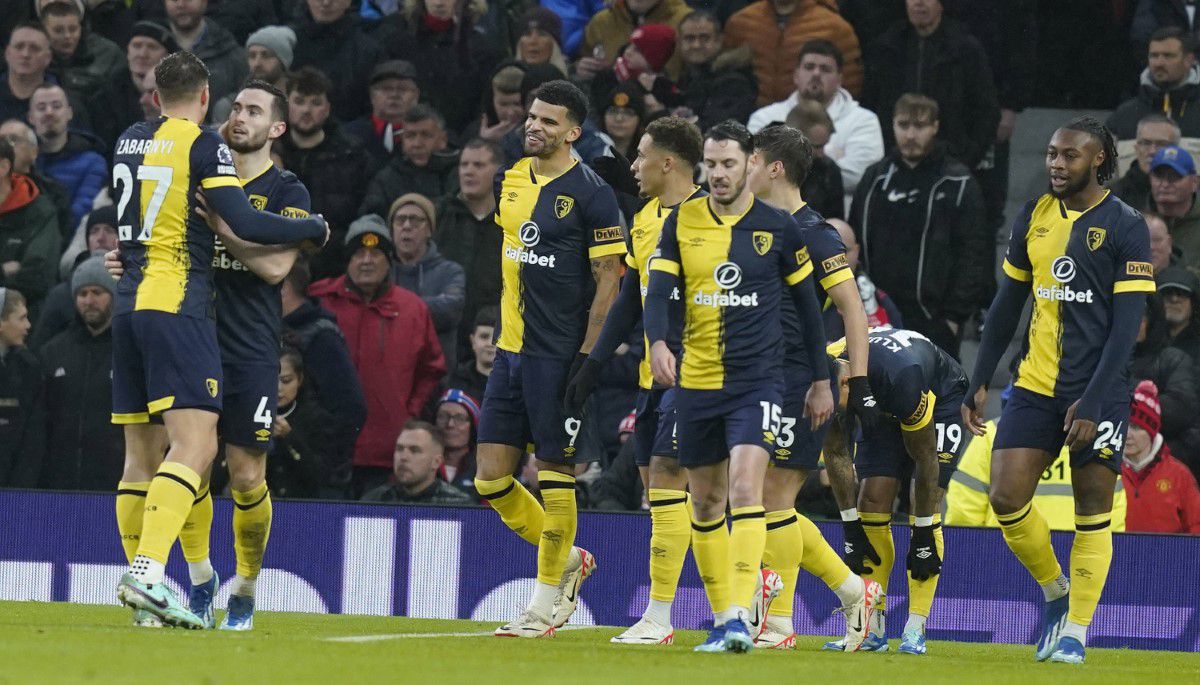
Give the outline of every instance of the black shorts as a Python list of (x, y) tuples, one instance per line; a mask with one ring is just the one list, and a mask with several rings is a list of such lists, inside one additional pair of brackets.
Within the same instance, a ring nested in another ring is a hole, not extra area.
[[(859, 478), (882, 477), (892, 478), (905, 482), (911, 478), (915, 464), (905, 447), (901, 424), (894, 419), (881, 419), (873, 429), (864, 429), (855, 456), (855, 469)], [(939, 462), (939, 487), (947, 488), (967, 442), (960, 407), (964, 397), (960, 393), (943, 398), (937, 398), (931, 420), (935, 432), (937, 453)]]
[(760, 383), (735, 389), (708, 390), (676, 389), (675, 404), (678, 440), (678, 453), (681, 466), (691, 468), (716, 464), (728, 459), (731, 450), (738, 445), (757, 445), (769, 454), (773, 453), (781, 421), (781, 381), (767, 380)]
[(272, 446), (273, 423), (277, 407), (279, 380), (279, 366), (277, 361), (274, 365), (254, 364), (228, 364), (223, 367), (226, 384), (224, 395), (224, 409), (218, 424), (218, 434), (226, 443), (245, 448), (269, 452)]
[(581, 417), (567, 416), (562, 407), (564, 392), (572, 361), (528, 356), (498, 349), (485, 390), (478, 433), (478, 443), (502, 444), (525, 450), (532, 444), (536, 458), (542, 461), (559, 464), (574, 464), (596, 459), (600, 456), (590, 450), (580, 450), (577, 444), (582, 426)]
[(220, 413), (222, 409), (223, 374), (214, 321), (152, 310), (141, 310), (113, 317), (112, 327), (113, 364), (112, 369), (112, 423), (117, 424), (143, 424), (150, 422), (150, 417), (171, 409), (196, 408)]
[[(1063, 427), (1067, 411), (1073, 400), (1049, 397), (1016, 386), (1002, 410), (992, 450), (1027, 448), (1042, 450), (1053, 457), (1060, 453), (1066, 437)], [(1084, 450), (1070, 453), (1071, 468), (1078, 468), (1092, 462), (1098, 462), (1119, 474), (1121, 470), (1123, 452), (1122, 447), (1129, 423), (1130, 399), (1128, 393), (1119, 393), (1118, 397), (1111, 398), (1102, 404), (1097, 423), (1097, 435), (1092, 445)]]
[(635, 425), (633, 434), (635, 462), (638, 467), (648, 466), (652, 456), (666, 457), (674, 459), (678, 459), (678, 449), (676, 429), (676, 414), (674, 404), (675, 389), (640, 389), (637, 397)]
[[(811, 430), (811, 422), (804, 417), (805, 398), (812, 384), (811, 379), (806, 376), (785, 375), (780, 428), (771, 457), (772, 464), (776, 467), (801, 470), (814, 470), (818, 467), (824, 441), (830, 422), (828, 421), (815, 431)], [(837, 406), (839, 389), (837, 383), (831, 383), (834, 405)]]

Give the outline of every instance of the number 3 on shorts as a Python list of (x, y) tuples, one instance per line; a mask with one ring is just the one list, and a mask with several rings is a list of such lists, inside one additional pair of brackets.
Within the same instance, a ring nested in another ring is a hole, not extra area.
[(272, 428), (273, 419), (270, 412), (267, 408), (268, 398), (264, 396), (261, 398), (253, 418), (253, 423), (260, 423), (268, 430)]

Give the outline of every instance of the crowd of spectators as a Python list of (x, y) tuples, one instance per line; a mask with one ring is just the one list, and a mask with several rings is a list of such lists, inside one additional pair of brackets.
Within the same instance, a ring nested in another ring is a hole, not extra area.
[[(209, 123), (222, 122), (247, 76), (273, 83), (288, 95), (288, 129), (271, 150), (275, 164), (298, 175), (333, 231), (326, 249), (295, 267), (281, 286), (285, 325), (268, 481), (278, 497), (472, 504), (475, 436), (499, 316), (501, 232), (493, 221), (495, 173), (522, 156), (521, 129), (532, 90), (551, 79), (572, 79), (588, 93), (592, 108), (574, 152), (616, 188), (627, 219), (638, 206), (628, 165), (647, 123), (671, 113), (706, 127), (732, 117), (756, 131), (777, 121), (797, 127), (813, 140), (816, 158), (802, 193), (843, 235), (871, 324), (905, 326), (923, 333), (956, 356), (994, 294), (994, 245), (1004, 236), (1010, 144), (1019, 111), (1036, 104), (1105, 106), (1128, 163), (1112, 191), (1147, 215), (1159, 284), (1138, 338), (1131, 382), (1152, 381), (1140, 394), (1143, 420), (1128, 438), (1126, 478), (1130, 490), (1159, 500), (1164, 486), (1140, 483), (1165, 468), (1181, 489), (1200, 466), (1200, 205), (1193, 151), (1200, 151), (1200, 72), (1194, 4), (1160, 0), (1103, 3), (1079, 10), (1077, 36), (1046, 42), (1065, 20), (1062, 9), (1019, 0), (470, 0), (0, 0), (0, 40), (5, 46), (0, 108), (0, 486), (109, 491), (120, 477), (122, 433), (109, 424), (113, 286), (98, 255), (116, 246), (118, 227), (108, 180), (113, 142), (129, 124), (155, 118), (153, 66), (167, 53), (186, 48), (204, 59), (211, 72)], [(588, 409), (581, 446), (600, 457), (578, 480), (584, 506), (638, 510), (645, 502), (626, 442), (642, 343), (639, 331), (610, 362)], [(1104, 84), (1143, 67), (1139, 80), (1117, 85), (1106, 103), (1078, 95), (1087, 77), (1057, 89), (1044, 84), (1075, 79), (1073, 62), (1058, 73), (1045, 62), (1082, 43), (1091, 25), (1127, 37), (1128, 50), (1103, 49), (1114, 67)], [(832, 506), (816, 478), (801, 496), (817, 514)], [(842, 322), (830, 315), (827, 334), (839, 338)]]

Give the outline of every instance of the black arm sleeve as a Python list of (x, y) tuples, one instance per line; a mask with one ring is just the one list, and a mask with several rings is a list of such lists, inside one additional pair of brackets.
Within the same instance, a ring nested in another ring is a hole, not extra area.
[(1021, 313), (1029, 294), (1030, 283), (1016, 280), (1006, 275), (1002, 279), (997, 294), (988, 311), (984, 324), (979, 351), (971, 381), (971, 385), (963, 402), (973, 408), (975, 391), (989, 384), (996, 367), (1003, 356), (1020, 320)]
[(244, 240), (260, 244), (269, 245), (294, 243), (306, 240), (322, 241), (325, 233), (324, 220), (316, 216), (294, 219), (254, 209), (243, 191), (230, 185), (205, 189), (205, 197), (211, 209), (219, 214), (229, 225), (234, 234)]
[(1146, 305), (1146, 294), (1142, 292), (1120, 292), (1113, 296), (1113, 316), (1109, 335), (1106, 341), (1097, 367), (1080, 401), (1075, 417), (1093, 420), (1098, 416), (1100, 403), (1115, 390), (1112, 386), (1114, 379), (1121, 378), (1129, 363)]
[[(651, 346), (657, 342), (666, 340), (669, 327), (669, 301), (670, 295), (678, 283), (680, 277), (663, 271), (652, 270), (650, 277), (645, 303), (644, 322), (647, 339)], [(649, 356), (649, 349), (645, 352)]]
[(639, 271), (629, 268), (623, 278), (620, 289), (610, 309), (604, 325), (590, 355), (594, 359), (602, 364), (608, 361), (621, 343), (626, 341), (636, 326), (642, 312)]
[(801, 321), (805, 347), (810, 358), (809, 362), (812, 369), (814, 381), (829, 380), (829, 375), (825, 348), (826, 342), (821, 308), (816, 293), (812, 278), (806, 278), (790, 287), (790, 292)]

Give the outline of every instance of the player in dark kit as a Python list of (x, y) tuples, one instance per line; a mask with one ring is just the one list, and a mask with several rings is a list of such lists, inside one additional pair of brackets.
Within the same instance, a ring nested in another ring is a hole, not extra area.
[[(819, 305), (810, 279), (813, 269), (799, 228), (790, 215), (755, 198), (747, 189), (747, 161), (753, 149), (750, 133), (739, 123), (728, 121), (713, 127), (705, 136), (704, 157), (712, 195), (685, 201), (666, 221), (651, 270), (644, 317), (655, 381), (674, 387), (679, 460), (687, 470), (694, 511), (693, 550), (714, 614), (714, 629), (699, 651), (744, 651), (755, 646), (747, 625), (762, 622), (771, 591), (778, 592), (778, 575), (771, 588), (760, 569), (766, 533), (762, 481), (780, 429), (782, 331), (779, 310), (784, 293), (794, 299), (815, 373), (803, 415), (816, 427), (827, 421), (833, 405), (823, 351), (824, 336)], [(667, 344), (670, 296), (677, 287), (685, 306), (682, 362), (676, 374), (676, 357)], [(732, 534), (725, 528), (726, 503), (731, 507)]]
[[(295, 245), (261, 246), (239, 239), (219, 217), (211, 216), (210, 225), (218, 236), (212, 261), (218, 311), (217, 334), (226, 386), (218, 432), (225, 445), (225, 457), (234, 504), (233, 527), (237, 574), (233, 580), (227, 612), (219, 628), (226, 630), (250, 630), (253, 626), (255, 587), (271, 527), (272, 505), (266, 482), (266, 456), (271, 448), (279, 378), (279, 343), (282, 327), (280, 284), (293, 265), (300, 250)], [(251, 81), (238, 94), (222, 132), (231, 147), (242, 188), (254, 208), (289, 217), (307, 217), (310, 210), (309, 193), (296, 176), (275, 167), (270, 158), (270, 143), (286, 132), (287, 97), (275, 87), (262, 81)], [(219, 582), (208, 558), (213, 502), (204, 489), (180, 533), (181, 548), (188, 563), (192, 584), (188, 607), (211, 627), (214, 622), (212, 606)]]
[[(1086, 633), (1104, 586), (1112, 556), (1111, 510), (1130, 408), (1127, 370), (1149, 293), (1155, 290), (1148, 229), (1143, 217), (1103, 187), (1116, 170), (1116, 149), (1111, 133), (1095, 119), (1085, 115), (1054, 131), (1046, 152), (1050, 192), (1028, 203), (1014, 222), (999, 291), (989, 311), (970, 390), (962, 408), (965, 424), (974, 434), (983, 435), (988, 384), (1018, 324), (1022, 309), (1031, 293), (1034, 299), (1025, 352), (1017, 371), (1012, 396), (1003, 408), (994, 442), (989, 498), (1009, 547), (1043, 589), (1045, 601), (1036, 659), (1079, 664), (1085, 660)], [(1064, 443), (1070, 448), (1076, 523), (1068, 580), (1053, 552), (1048, 525), (1031, 501), (1041, 473), (1056, 458)]]
[[(225, 219), (240, 238), (266, 244), (327, 239), (328, 228), (320, 217), (293, 219), (254, 210), (241, 189), (230, 150), (215, 133), (200, 128), (208, 107), (208, 71), (192, 53), (179, 52), (164, 58), (154, 70), (158, 87), (154, 97), (164, 116), (132, 126), (116, 142), (112, 176), (119, 217), (120, 260), (124, 272), (118, 284), (113, 328), (113, 421), (126, 427), (126, 466), (118, 489), (117, 519), (132, 567), (118, 585), (118, 599), (133, 608), (153, 614), (165, 623), (199, 629), (204, 622), (183, 606), (162, 580), (166, 558), (198, 495), (203, 475), (216, 455), (216, 426), (222, 407), (223, 376), (214, 320), (212, 283), (213, 233), (196, 210), (196, 195), (202, 190), (212, 210)], [(169, 449), (164, 460), (163, 431), (150, 425), (150, 416), (161, 414)]]
[[(619, 286), (619, 269), (626, 248), (614, 191), (590, 169), (572, 156), (572, 143), (579, 138), (587, 112), (587, 96), (567, 81), (550, 81), (535, 91), (524, 127), (526, 156), (498, 175), (496, 221), (503, 231), (501, 317), (496, 339), (497, 353), (485, 392), (478, 433), (476, 488), (514, 532), (538, 548), (538, 579), (531, 602), (519, 618), (497, 629), (497, 636), (536, 638), (550, 636), (569, 619), (578, 602), (580, 584), (595, 569), (595, 557), (574, 545), (577, 520), (574, 471), (579, 458), (575, 444), (582, 422), (562, 409), (565, 387), (594, 345)], [(529, 443), (533, 443), (544, 508), (512, 475)]]
[[(918, 655), (926, 653), (925, 626), (937, 585), (943, 551), (940, 511), (945, 492), (966, 442), (959, 409), (967, 387), (967, 377), (953, 358), (918, 332), (900, 329), (874, 329), (869, 336), (870, 351), (867, 376), (883, 417), (874, 424), (864, 425), (853, 465), (861, 484), (856, 502), (870, 542), (851, 552), (858, 556), (850, 562), (867, 568), (867, 576), (882, 585), (885, 593), (895, 557), (890, 525), (893, 509), (900, 487), (913, 481), (911, 515), (912, 535), (906, 563), (909, 574), (909, 615), (898, 651)], [(872, 616), (870, 634), (862, 646), (863, 651), (886, 652), (888, 647), (882, 611)], [(844, 339), (828, 346), (840, 383), (848, 386), (851, 373)], [(845, 436), (836, 428), (826, 437), (824, 448), (827, 460), (850, 460)], [(843, 485), (853, 489), (853, 472)], [(874, 558), (866, 559), (866, 548), (875, 552)], [(830, 649), (842, 649), (837, 642), (826, 645)]]

